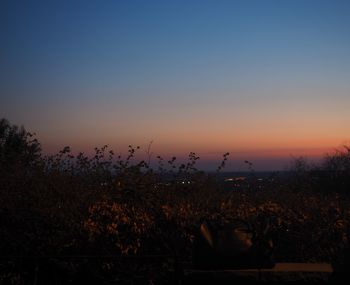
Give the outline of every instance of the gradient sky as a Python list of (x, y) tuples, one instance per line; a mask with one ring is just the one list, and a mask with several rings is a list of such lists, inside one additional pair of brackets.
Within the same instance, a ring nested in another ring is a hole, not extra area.
[(107, 143), (118, 152), (123, 152), (129, 144), (144, 146), (153, 141), (152, 152), (168, 157), (175, 155), (185, 158), (190, 150), (202, 157), (202, 166), (209, 169), (212, 164), (218, 165), (222, 154), (227, 151), (232, 152), (228, 170), (245, 170), (243, 159), (251, 160), (257, 170), (283, 169), (292, 156), (306, 155), (311, 159), (350, 141), (350, 1), (293, 0), (229, 1), (212, 0), (184, 1), (101, 1), (49, 0), (35, 1), (1, 0), (0, 5), (1, 40), (0, 51), (0, 116), (5, 117), (15, 124), (24, 124), (27, 129), (36, 132), (46, 152), (54, 152), (66, 145), (71, 145), (74, 151), (88, 151)]

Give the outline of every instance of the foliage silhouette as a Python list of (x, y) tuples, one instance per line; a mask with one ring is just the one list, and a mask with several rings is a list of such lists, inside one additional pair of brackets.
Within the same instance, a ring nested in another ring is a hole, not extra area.
[[(68, 146), (56, 154), (47, 156), (41, 154), (39, 142), (22, 128), (12, 126), (4, 118), (0, 122), (1, 171), (0, 180), (0, 235), (2, 239), (0, 246), (1, 255), (16, 256), (81, 255), (123, 255), (168, 254), (180, 256), (185, 260), (191, 260), (194, 237), (200, 224), (205, 220), (222, 226), (240, 218), (259, 228), (261, 218), (268, 218), (270, 222), (269, 236), (275, 245), (275, 256), (277, 261), (335, 261), (346, 244), (350, 218), (350, 203), (345, 191), (348, 186), (349, 148), (327, 156), (321, 165), (311, 168), (302, 166), (295, 171), (299, 176), (298, 185), (294, 181), (277, 177), (262, 191), (255, 187), (255, 176), (251, 177), (251, 187), (241, 191), (235, 188), (228, 190), (223, 188), (215, 175), (219, 175), (226, 163), (229, 153), (225, 154), (214, 176), (197, 169), (198, 157), (194, 152), (190, 153), (187, 161), (179, 163), (176, 157), (166, 158), (158, 157), (159, 163), (155, 169), (150, 166), (150, 161), (136, 160), (141, 148), (130, 145), (126, 156), (116, 155), (107, 145), (96, 149), (93, 157), (80, 152), (75, 156)], [(22, 284), (28, 283), (27, 275), (19, 271), (19, 264), (10, 259), (0, 262), (1, 268), (7, 268), (0, 276), (0, 282)], [(121, 266), (132, 273), (133, 264), (122, 265), (105, 261), (93, 265), (90, 274), (112, 275), (110, 268)], [(72, 272), (83, 265), (78, 262), (64, 261), (65, 271)], [(32, 265), (22, 264), (21, 271), (29, 270)]]
[(19, 127), (15, 125), (11, 125), (5, 118), (0, 119), (0, 171), (13, 171), (17, 168), (29, 167), (34, 163), (40, 158), (40, 154), (41, 148), (40, 144), (33, 134), (26, 131), (24, 127)]

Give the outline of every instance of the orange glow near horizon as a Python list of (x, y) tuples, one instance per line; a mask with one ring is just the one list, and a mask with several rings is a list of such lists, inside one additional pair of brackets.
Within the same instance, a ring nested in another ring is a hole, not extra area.
[(350, 121), (346, 102), (350, 100), (345, 97), (341, 104), (325, 93), (314, 101), (316, 91), (300, 90), (294, 93), (289, 91), (282, 100), (277, 93), (259, 97), (259, 90), (253, 90), (254, 96), (245, 92), (237, 95), (235, 90), (220, 94), (220, 101), (214, 96), (215, 92), (202, 94), (195, 93), (188, 97), (180, 92), (171, 97), (166, 98), (150, 95), (139, 101), (128, 98), (119, 101), (112, 97), (95, 105), (96, 100), (63, 103), (55, 110), (42, 116), (49, 116), (51, 121), (37, 119), (30, 121), (26, 117), (17, 123), (26, 122), (25, 126), (30, 130), (34, 130), (42, 143), (45, 153), (54, 153), (69, 144), (74, 152), (82, 151), (92, 155), (94, 147), (100, 147), (107, 144), (117, 153), (126, 153), (128, 145), (139, 146), (143, 149), (142, 154), (152, 140), (152, 153), (166, 157), (176, 156), (185, 160), (189, 152), (193, 151), (206, 161), (219, 161), (223, 153), (230, 152), (233, 159), (288, 159), (299, 156), (306, 156), (312, 158), (319, 158), (350, 141), (349, 129)]
[(291, 142), (287, 141), (281, 141), (257, 140), (258, 143), (240, 141), (236, 143), (230, 143), (226, 141), (221, 141), (217, 137), (210, 140), (202, 140), (199, 138), (195, 141), (189, 141), (185, 138), (177, 141), (170, 141), (166, 140), (160, 141), (152, 140), (145, 140), (140, 143), (136, 140), (129, 142), (126, 140), (121, 140), (117, 143), (103, 143), (101, 139), (93, 143), (82, 140), (80, 141), (75, 140), (69, 143), (69, 140), (61, 143), (56, 140), (56, 143), (48, 141), (42, 145), (45, 153), (55, 153), (67, 145), (71, 146), (73, 152), (77, 152), (82, 151), (90, 155), (94, 152), (94, 147), (101, 147), (106, 144), (117, 153), (123, 154), (127, 152), (128, 146), (130, 143), (133, 147), (140, 146), (141, 148), (139, 152), (141, 155), (146, 151), (149, 144), (152, 141), (151, 152), (155, 155), (161, 155), (165, 157), (176, 156), (182, 158), (186, 158), (190, 152), (194, 152), (204, 159), (219, 159), (225, 152), (230, 152), (231, 157), (245, 159), (248, 157), (259, 158), (286, 158), (302, 156), (313, 158), (319, 158), (347, 144), (346, 140), (339, 141), (328, 139), (322, 140), (296, 140)]

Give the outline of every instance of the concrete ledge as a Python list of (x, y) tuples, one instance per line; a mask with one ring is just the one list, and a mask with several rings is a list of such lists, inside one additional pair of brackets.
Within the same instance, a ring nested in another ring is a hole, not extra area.
[(222, 270), (184, 270), (184, 284), (193, 284), (199, 282), (202, 284), (229, 284), (233, 282), (239, 282), (239, 284), (256, 283), (256, 282), (269, 283), (324, 283), (328, 281), (333, 271), (331, 264), (325, 263), (277, 263), (274, 268), (268, 269), (244, 269)]

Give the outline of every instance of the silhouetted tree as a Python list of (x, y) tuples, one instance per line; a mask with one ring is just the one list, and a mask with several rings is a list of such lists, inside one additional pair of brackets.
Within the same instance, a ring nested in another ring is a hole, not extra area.
[(0, 121), (0, 172), (9, 171), (13, 171), (19, 167), (27, 167), (35, 163), (40, 156), (41, 148), (40, 144), (31, 132), (27, 132), (23, 126), (19, 127), (15, 125), (11, 125), (8, 120), (2, 118)]
[(327, 186), (331, 190), (345, 193), (349, 191), (350, 181), (350, 146), (345, 146), (341, 149), (337, 149), (334, 153), (326, 155), (321, 166), (323, 171), (327, 173), (326, 180), (324, 176), (321, 183)]

